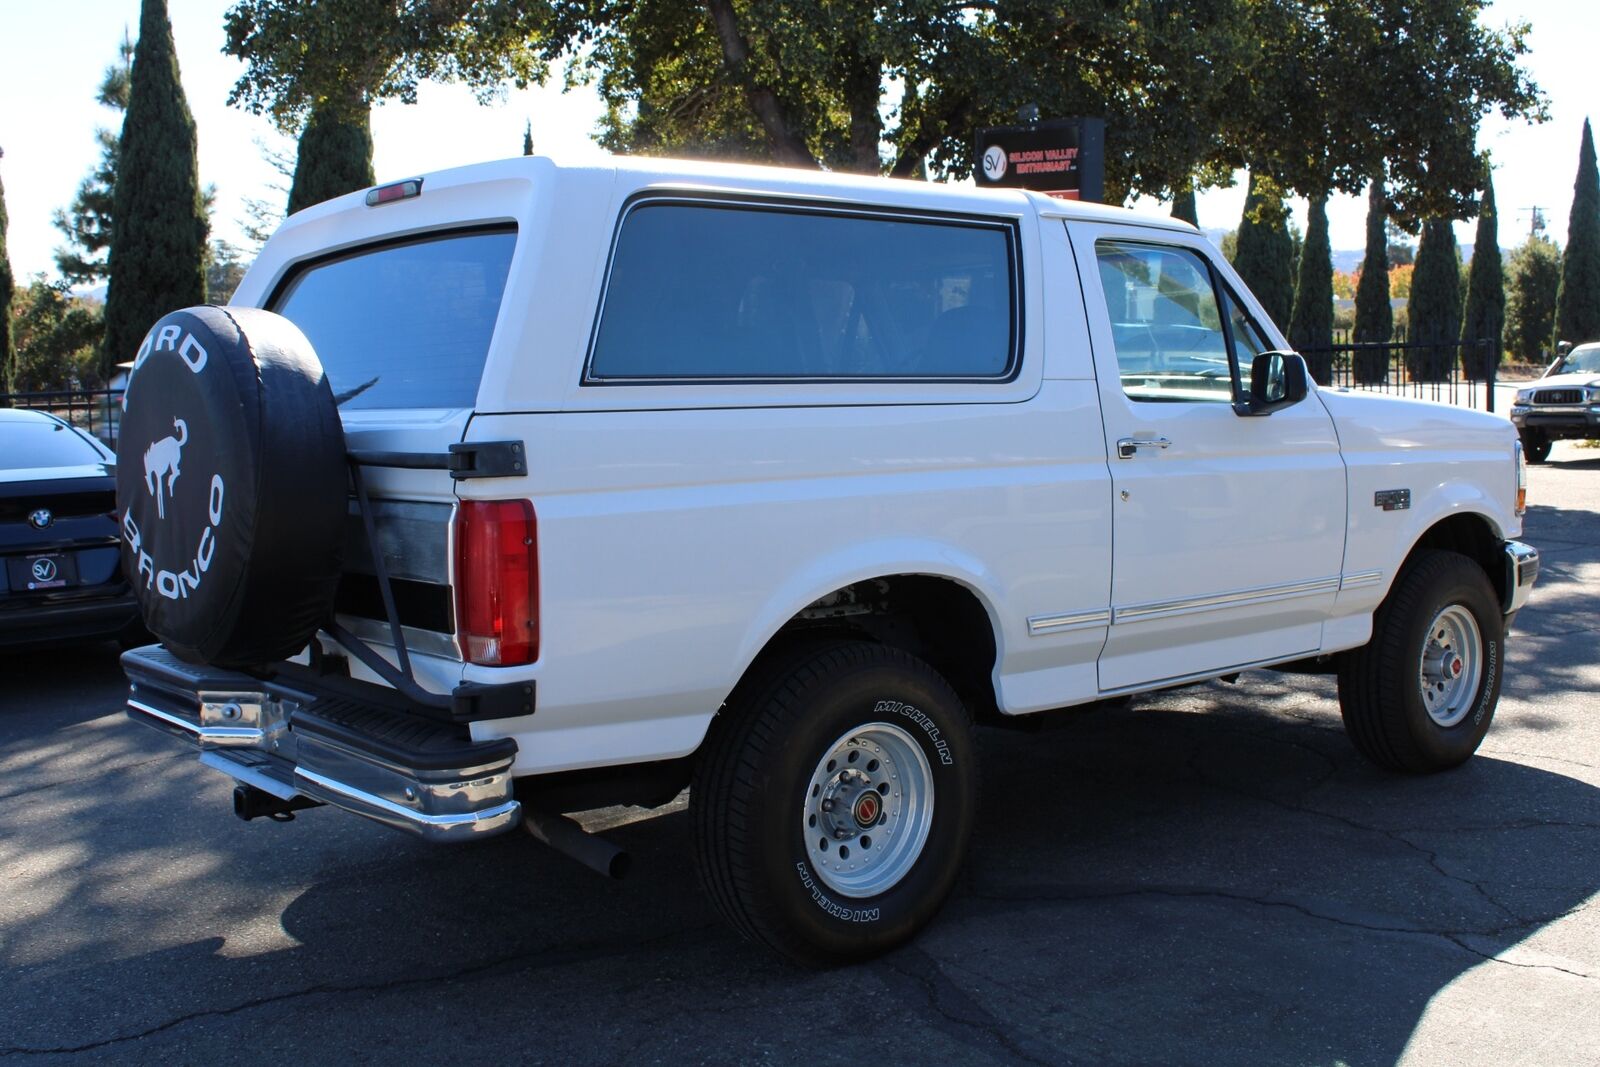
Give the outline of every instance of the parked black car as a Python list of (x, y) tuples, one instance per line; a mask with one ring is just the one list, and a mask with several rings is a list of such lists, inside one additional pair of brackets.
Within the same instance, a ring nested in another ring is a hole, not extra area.
[(118, 522), (115, 513), (115, 455), (101, 443), (58, 418), (36, 411), (0, 409), (0, 647), (113, 637), (135, 640), (142, 635), (138, 608), (120, 567)]

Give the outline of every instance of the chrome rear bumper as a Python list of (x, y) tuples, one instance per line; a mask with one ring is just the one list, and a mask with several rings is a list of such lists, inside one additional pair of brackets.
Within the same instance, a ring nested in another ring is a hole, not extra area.
[(517, 749), (512, 741), (472, 742), (458, 725), (426, 720), (396, 708), (323, 691), (308, 681), (263, 681), (241, 674), (184, 664), (158, 645), (125, 652), (122, 661), (130, 683), (127, 711), (129, 717), (184, 739), (201, 750), (201, 763), (283, 800), (304, 796), (437, 841), (458, 841), (508, 831), (521, 823), (521, 805), (513, 798), (510, 768)]

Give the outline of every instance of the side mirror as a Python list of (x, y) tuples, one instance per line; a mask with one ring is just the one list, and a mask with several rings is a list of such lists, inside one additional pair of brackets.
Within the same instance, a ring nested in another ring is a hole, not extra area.
[(1303, 401), (1308, 393), (1308, 369), (1302, 356), (1291, 352), (1267, 352), (1256, 356), (1252, 362), (1250, 392), (1249, 398), (1235, 404), (1236, 414), (1246, 417), (1263, 416)]

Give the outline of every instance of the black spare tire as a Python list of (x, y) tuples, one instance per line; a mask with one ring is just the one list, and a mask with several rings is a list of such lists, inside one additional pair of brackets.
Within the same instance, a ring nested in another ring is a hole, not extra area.
[(252, 668), (298, 653), (330, 615), (339, 575), (349, 485), (342, 428), (329, 384), (309, 341), (290, 320), (260, 309), (204, 306), (173, 312), (156, 323), (139, 348), (127, 390), (118, 443), (117, 505), (122, 522), (124, 567), (140, 601), (145, 624), (173, 653), (188, 661), (234, 668)]

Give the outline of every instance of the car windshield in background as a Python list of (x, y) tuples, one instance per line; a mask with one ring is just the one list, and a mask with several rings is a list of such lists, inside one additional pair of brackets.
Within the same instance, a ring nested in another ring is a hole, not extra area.
[(0, 422), (0, 470), (24, 470), (79, 466), (107, 462), (105, 456), (75, 430), (55, 421), (8, 421)]
[(1559, 368), (1559, 373), (1600, 373), (1600, 346), (1594, 347), (1584, 347), (1572, 350)]
[(424, 238), (355, 252), (309, 265), (293, 275), (270, 309), (293, 321), (309, 338), (328, 376), (336, 400), (344, 408), (465, 408), (474, 405), (516, 241), (515, 229), (507, 228)]

